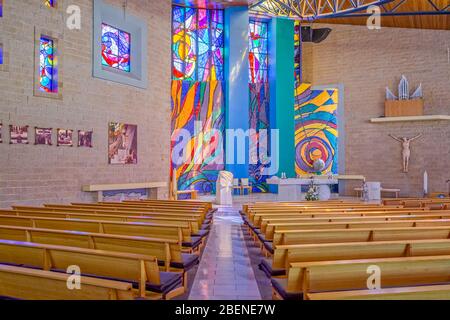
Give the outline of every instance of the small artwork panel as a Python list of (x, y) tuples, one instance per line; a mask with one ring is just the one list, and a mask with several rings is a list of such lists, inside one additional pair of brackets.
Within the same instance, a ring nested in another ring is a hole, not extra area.
[(135, 125), (125, 124), (121, 123), (111, 122), (109, 126), (109, 130), (108, 145), (109, 146), (108, 153), (109, 164), (137, 164), (137, 126)]
[(142, 200), (149, 199), (148, 189), (133, 189), (131, 190), (121, 190), (107, 191), (103, 191), (103, 201), (108, 202), (118, 202), (134, 200)]
[(47, 145), (51, 146), (52, 144), (52, 128), (41, 128), (35, 127), (35, 145)]
[(92, 141), (93, 135), (93, 131), (85, 131), (79, 130), (78, 133), (78, 147), (85, 147), (92, 148), (93, 146)]
[(69, 129), (58, 129), (57, 132), (57, 146), (65, 146), (72, 147), (73, 145), (73, 130)]
[(10, 125), (10, 144), (28, 144), (28, 126), (20, 126)]

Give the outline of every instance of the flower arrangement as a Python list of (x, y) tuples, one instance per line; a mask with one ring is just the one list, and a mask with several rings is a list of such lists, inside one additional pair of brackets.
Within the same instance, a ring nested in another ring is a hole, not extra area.
[(308, 201), (319, 201), (319, 196), (318, 187), (314, 182), (314, 178), (311, 178), (307, 193), (306, 192), (305, 200)]

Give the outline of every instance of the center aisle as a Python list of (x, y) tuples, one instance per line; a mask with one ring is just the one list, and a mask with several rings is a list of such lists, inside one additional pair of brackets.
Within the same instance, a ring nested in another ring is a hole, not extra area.
[(237, 208), (227, 207), (219, 207), (215, 214), (209, 237), (189, 295), (189, 300), (260, 300), (261, 298), (257, 283), (252, 267), (241, 226), (243, 222)]

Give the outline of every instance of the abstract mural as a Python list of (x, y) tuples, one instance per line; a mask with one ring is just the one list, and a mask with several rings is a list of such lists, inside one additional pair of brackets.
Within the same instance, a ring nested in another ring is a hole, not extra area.
[(337, 121), (338, 101), (339, 94), (337, 89), (332, 88), (324, 90), (312, 90), (310, 84), (303, 84), (298, 87), (296, 92), (295, 121), (296, 171), (297, 175), (302, 175), (314, 173), (313, 164), (315, 160), (322, 159), (325, 163), (325, 168), (320, 174), (338, 174), (338, 125)]
[(130, 72), (130, 54), (131, 38), (129, 33), (123, 31), (113, 27), (106, 24), (102, 24), (102, 65), (120, 70), (126, 72)]
[[(179, 81), (172, 81), (172, 120), (171, 157), (172, 161), (171, 172), (171, 177), (175, 177), (178, 184), (178, 190), (196, 189), (201, 193), (215, 192), (215, 185), (219, 171), (224, 169), (223, 153), (224, 147), (221, 138), (224, 128), (224, 108), (223, 83), (218, 81), (203, 82)], [(189, 141), (183, 141), (183, 132), (179, 129), (184, 129), (185, 133), (189, 133)], [(185, 148), (179, 150), (175, 145), (180, 145), (184, 143)]]
[(40, 82), (39, 89), (44, 92), (52, 93), (56, 93), (58, 90), (57, 85), (57, 81), (55, 81), (55, 75), (56, 69), (54, 63), (55, 63), (54, 54), (54, 41), (50, 39), (45, 37), (41, 37), (40, 40), (40, 76)]
[(197, 81), (201, 82), (208, 81), (223, 81), (223, 75), (224, 32), (224, 18), (222, 10), (213, 10), (188, 8), (173, 6), (173, 23), (172, 27), (173, 39), (172, 49), (173, 61), (173, 80)]

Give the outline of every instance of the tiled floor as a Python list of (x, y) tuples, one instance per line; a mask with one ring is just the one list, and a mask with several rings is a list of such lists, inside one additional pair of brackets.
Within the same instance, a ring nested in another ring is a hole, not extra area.
[(214, 216), (214, 220), (208, 240), (189, 295), (189, 300), (213, 300), (217, 299), (224, 300), (260, 300), (261, 296), (256, 279), (242, 229), (242, 220), (239, 214), (238, 207), (233, 208), (229, 207), (220, 207)]

